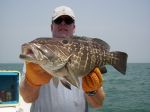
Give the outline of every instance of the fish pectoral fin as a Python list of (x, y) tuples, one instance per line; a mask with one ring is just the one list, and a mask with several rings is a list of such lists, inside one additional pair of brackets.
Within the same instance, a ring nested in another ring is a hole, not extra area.
[(55, 67), (52, 68), (51, 66), (52, 70), (55, 71), (56, 71), (63, 68), (66, 64), (68, 62), (63, 62), (65, 63), (61, 63), (57, 65), (56, 63)]
[(72, 90), (71, 89), (71, 85), (65, 80), (60, 80), (63, 85), (64, 86), (68, 89)]
[[(67, 57), (66, 58), (65, 60), (61, 59), (64, 60), (60, 63), (59, 64), (55, 63), (54, 62), (55, 66), (55, 68), (54, 66), (52, 70), (55, 71), (59, 71), (63, 70), (63, 69), (68, 62), (70, 58), (72, 55), (71, 55)], [(51, 68), (52, 68), (52, 67), (51, 66)]]
[(64, 77), (69, 83), (78, 88), (79, 88), (80, 82), (79, 84), (79, 79), (76, 77), (72, 75), (66, 75), (68, 76), (64, 76)]
[(57, 88), (59, 83), (59, 79), (56, 77), (51, 78), (53, 79), (53, 83), (56, 88)]

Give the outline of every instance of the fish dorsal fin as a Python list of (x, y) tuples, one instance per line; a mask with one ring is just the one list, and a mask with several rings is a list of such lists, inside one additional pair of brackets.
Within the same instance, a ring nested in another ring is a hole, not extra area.
[(102, 40), (97, 38), (92, 38), (92, 41), (97, 43), (100, 44), (101, 47), (108, 51), (110, 50), (110, 48), (109, 44)]
[(110, 49), (110, 48), (109, 44), (104, 41), (104, 40), (97, 38), (92, 38), (84, 36), (73, 36), (72, 39), (78, 39), (82, 41), (91, 41), (95, 43), (97, 43), (97, 45), (100, 45), (98, 46), (105, 50), (109, 51)]

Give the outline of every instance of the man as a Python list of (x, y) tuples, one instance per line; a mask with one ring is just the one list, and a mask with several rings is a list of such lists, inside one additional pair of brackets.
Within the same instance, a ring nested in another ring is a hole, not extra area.
[[(38, 65), (30, 62), (25, 62), (26, 68), (25, 77), (22, 81), (20, 85), (20, 92), (23, 98), (26, 102), (32, 102), (31, 112), (85, 112), (86, 106), (86, 100), (92, 106), (96, 108), (97, 108), (101, 107), (105, 96), (102, 85), (102, 77), (99, 68), (95, 68), (91, 73), (80, 79), (80, 83), (82, 84), (79, 89), (73, 86), (71, 87), (72, 89), (70, 90), (66, 88), (60, 83), (59, 84), (57, 89), (53, 84), (52, 77), (52, 76), (45, 71)], [(52, 22), (51, 26), (52, 36), (53, 38), (57, 37), (58, 38), (68, 37), (73, 35), (75, 31), (75, 17), (74, 13), (71, 8), (64, 6), (60, 6), (55, 9), (52, 18)], [(93, 93), (94, 91), (94, 95), (89, 94), (89, 93)]]

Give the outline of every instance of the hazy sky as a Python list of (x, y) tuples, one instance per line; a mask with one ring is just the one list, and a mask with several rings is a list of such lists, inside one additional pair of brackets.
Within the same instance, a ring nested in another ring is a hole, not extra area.
[(23, 43), (30, 41), (38, 37), (46, 37), (51, 36), (50, 23), (51, 25), (51, 16), (54, 8), (61, 5), (65, 5), (71, 7), (74, 11), (77, 18), (76, 23), (76, 35), (81, 35), (100, 38), (106, 41), (111, 47), (111, 51), (116, 50), (127, 52), (129, 56), (128, 58), (128, 62), (150, 62), (150, 0), (0, 0), (0, 63), (23, 62), (19, 58), (20, 50)]

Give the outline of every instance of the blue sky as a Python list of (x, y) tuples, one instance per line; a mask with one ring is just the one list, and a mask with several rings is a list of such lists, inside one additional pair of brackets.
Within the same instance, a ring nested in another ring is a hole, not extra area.
[(127, 52), (129, 56), (128, 58), (128, 62), (150, 62), (150, 4), (150, 0), (93, 0), (95, 1), (89, 0), (58, 0), (0, 0), (0, 63), (8, 63), (23, 62), (19, 59), (19, 55), (21, 51), (21, 44), (32, 40), (38, 37), (46, 37), (51, 36), (50, 23), (51, 25), (51, 16), (54, 8), (58, 6), (65, 5), (71, 7), (74, 11), (77, 19), (76, 22), (76, 35), (94, 37), (100, 38), (106, 41), (111, 47), (111, 51), (118, 50), (122, 51)]

